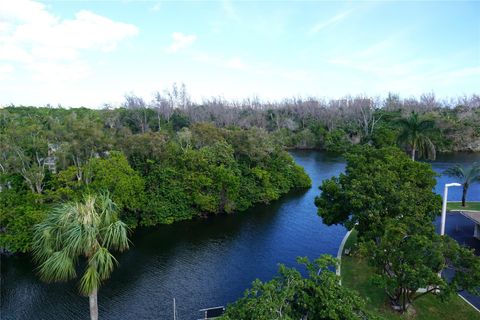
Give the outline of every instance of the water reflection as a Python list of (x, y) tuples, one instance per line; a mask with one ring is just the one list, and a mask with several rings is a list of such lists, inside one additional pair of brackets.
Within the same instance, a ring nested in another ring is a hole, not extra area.
[[(320, 152), (308, 151), (292, 152), (298, 164), (303, 166), (312, 179), (313, 187), (305, 192), (296, 192), (268, 205), (258, 206), (246, 212), (228, 216), (219, 216), (211, 219), (185, 222), (172, 225), (138, 230), (133, 237), (134, 248), (119, 256), (120, 266), (100, 290), (99, 297), (100, 315), (102, 319), (172, 319), (172, 299), (176, 297), (179, 319), (195, 319), (198, 315), (197, 310), (204, 307), (222, 305), (237, 299), (256, 277), (265, 280), (275, 275), (278, 262), (293, 266), (297, 256), (317, 257), (323, 253), (335, 254), (346, 230), (339, 226), (326, 227), (316, 213), (313, 201), (322, 180), (338, 174), (344, 170), (345, 165), (343, 159)], [(75, 283), (47, 285), (39, 282), (33, 271), (33, 266), (27, 256), (2, 258), (1, 319), (88, 319), (88, 299), (78, 296)], [(452, 156), (441, 156), (432, 165), (437, 172), (441, 172), (453, 163), (480, 160), (480, 155), (457, 154)], [(469, 195), (470, 200), (480, 200), (480, 186), (472, 186)], [(449, 200), (460, 200), (461, 191), (451, 189)], [(441, 176), (436, 190), (441, 191), (444, 183), (453, 179)]]

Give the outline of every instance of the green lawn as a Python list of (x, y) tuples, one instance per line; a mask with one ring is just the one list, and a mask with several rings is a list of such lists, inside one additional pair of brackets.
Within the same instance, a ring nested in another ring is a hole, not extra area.
[(447, 205), (447, 210), (465, 210), (480, 211), (480, 202), (466, 202), (466, 206), (464, 207), (461, 206), (461, 202), (448, 202)]
[[(355, 290), (363, 297), (367, 300), (367, 306), (374, 314), (382, 319), (388, 319), (403, 320), (407, 319), (428, 320), (435, 320), (439, 319), (446, 320), (469, 320), (480, 319), (480, 314), (455, 294), (450, 300), (443, 302), (432, 295), (427, 295), (420, 298), (414, 303), (413, 308), (408, 314), (401, 315), (390, 309), (385, 295), (382, 290), (370, 283), (369, 278), (374, 273), (372, 269), (363, 258), (358, 257), (354, 256), (343, 256), (341, 270), (342, 285)], [(356, 232), (354, 231), (347, 241), (345, 248), (349, 248), (356, 243)]]

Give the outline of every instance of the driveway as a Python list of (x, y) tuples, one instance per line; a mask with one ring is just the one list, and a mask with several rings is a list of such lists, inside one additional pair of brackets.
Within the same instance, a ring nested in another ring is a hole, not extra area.
[[(447, 213), (446, 222), (445, 232), (459, 243), (474, 249), (476, 255), (480, 255), (480, 240), (473, 238), (474, 227), (474, 223), (470, 220), (459, 213), (450, 212)], [(473, 305), (478, 309), (480, 309), (480, 297), (478, 296), (472, 295), (467, 292), (461, 292), (460, 294), (465, 298)], [(437, 231), (441, 230), (440, 229), (440, 216), (436, 222)]]

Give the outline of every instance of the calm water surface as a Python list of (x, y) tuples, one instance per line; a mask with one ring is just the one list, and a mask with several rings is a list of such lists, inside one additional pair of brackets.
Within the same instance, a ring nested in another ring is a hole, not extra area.
[[(335, 255), (346, 230), (339, 226), (326, 227), (316, 213), (313, 201), (323, 180), (344, 171), (345, 164), (341, 158), (314, 151), (292, 153), (298, 164), (303, 166), (312, 179), (313, 185), (310, 190), (290, 194), (267, 206), (260, 206), (240, 214), (216, 217), (202, 221), (193, 221), (155, 228), (138, 230), (133, 237), (134, 246), (127, 252), (118, 257), (120, 265), (99, 292), (100, 319), (172, 319), (172, 299), (176, 298), (177, 303), (178, 319), (196, 319), (201, 315), (197, 312), (200, 308), (224, 305), (237, 299), (255, 278), (267, 280), (276, 273), (278, 262), (293, 266), (297, 256), (307, 256), (313, 259), (324, 253)], [(29, 257), (17, 257), (1, 258), (1, 319), (88, 319), (88, 299), (77, 294), (76, 283), (46, 285), (37, 280)], [(457, 154), (439, 157), (432, 165), (437, 172), (441, 172), (453, 163), (467, 163), (480, 160), (480, 154)], [(480, 185), (474, 185), (469, 192), (469, 200), (480, 200)], [(461, 188), (450, 188), (449, 201), (460, 200)], [(442, 185), (453, 179), (440, 176), (437, 190), (442, 192)]]

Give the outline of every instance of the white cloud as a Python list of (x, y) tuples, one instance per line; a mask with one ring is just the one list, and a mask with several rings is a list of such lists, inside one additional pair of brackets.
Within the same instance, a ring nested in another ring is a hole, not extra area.
[(0, 39), (0, 61), (22, 62), (27, 63), (27, 62), (31, 62), (33, 59), (32, 55), (25, 49), (15, 44), (11, 43), (5, 43), (7, 42), (2, 43)]
[(196, 35), (187, 35), (180, 32), (175, 32), (171, 34), (173, 42), (172, 43), (166, 50), (169, 53), (174, 53), (182, 49), (184, 49), (190, 46), (195, 42), (197, 38)]
[(338, 14), (327, 20), (321, 21), (316, 24), (309, 30), (309, 35), (313, 35), (317, 33), (326, 28), (336, 24), (345, 19), (351, 12), (352, 11), (347, 11)]
[(105, 52), (114, 50), (119, 43), (125, 39), (134, 36), (138, 33), (138, 28), (133, 25), (112, 20), (89, 11), (83, 10), (76, 13), (73, 19), (63, 19), (51, 13), (43, 3), (27, 0), (20, 0), (14, 1), (0, 0), (2, 9), (0, 14), (0, 60), (18, 64), (23, 70), (27, 70), (32, 78), (44, 81), (45, 77), (64, 81), (80, 79), (91, 74), (91, 67), (82, 57), (85, 51)]
[(84, 61), (62, 62), (55, 62), (47, 61), (45, 62), (39, 62), (28, 66), (27, 69), (31, 71), (33, 80), (35, 80), (46, 83), (50, 83), (55, 84), (61, 82), (66, 82), (66, 83), (79, 80), (87, 77), (92, 74), (92, 69), (89, 64)]

